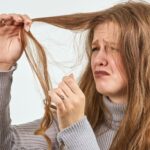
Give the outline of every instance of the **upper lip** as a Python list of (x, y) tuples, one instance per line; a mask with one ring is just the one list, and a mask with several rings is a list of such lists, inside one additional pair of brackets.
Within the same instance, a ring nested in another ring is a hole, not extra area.
[(95, 74), (99, 74), (110, 75), (107, 71), (102, 70), (98, 70), (93, 73)]

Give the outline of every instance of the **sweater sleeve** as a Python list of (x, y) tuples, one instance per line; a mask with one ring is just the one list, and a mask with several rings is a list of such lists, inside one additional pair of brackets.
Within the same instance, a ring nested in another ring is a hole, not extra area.
[(86, 116), (84, 116), (81, 120), (77, 122), (70, 126), (71, 127), (66, 128), (57, 134), (57, 138), (59, 145), (64, 145), (65, 150), (100, 150), (100, 149), (97, 142), (95, 135), (91, 126), (89, 122), (88, 121)]
[[(8, 150), (29, 149), (38, 149), (42, 150), (47, 149), (47, 143), (43, 137), (41, 136), (34, 135), (34, 133), (39, 126), (40, 124), (40, 120), (25, 124), (16, 126), (11, 126), (10, 112), (9, 107), (11, 86), (12, 82), (12, 74), (16, 67), (15, 66), (9, 71), (5, 71), (5, 72), (0, 70), (0, 150)], [(65, 149), (68, 150), (100, 150), (100, 149), (97, 143), (96, 138), (92, 129), (86, 117), (82, 118), (82, 119), (71, 126), (58, 133), (58, 130), (55, 123), (53, 122), (52, 126), (47, 130), (47, 134), (50, 139), (51, 137), (53, 149), (58, 149), (58, 143), (56, 142), (58, 141), (60, 146), (62, 142), (65, 144)], [(56, 134), (57, 136), (57, 141), (56, 140)]]
[(13, 136), (12, 135), (10, 123), (11, 123), (10, 114), (9, 106), (10, 96), (10, 92), (12, 80), (12, 74), (13, 72), (16, 68), (16, 66), (14, 66), (10, 69), (12, 70), (6, 71), (2, 71), (1, 69), (0, 74), (0, 150), (10, 150), (12, 146), (10, 145), (12, 144), (11, 141), (13, 140), (11, 140)]
[[(8, 71), (0, 70), (0, 150), (12, 150), (31, 149), (38, 149), (43, 150), (48, 149), (47, 141), (45, 140), (43, 136), (34, 134), (36, 130), (40, 127), (41, 119), (36, 120), (32, 122), (29, 122), (24, 124), (16, 125), (12, 126), (11, 123), (10, 112), (9, 105), (11, 96), (10, 96), (12, 80), (13, 79), (12, 76), (13, 72), (16, 68), (16, 66), (14, 66)], [(56, 121), (53, 121), (53, 122), (50, 128), (46, 131), (46, 135), (51, 139), (52, 145), (52, 149), (58, 149), (58, 144), (56, 139), (56, 135), (58, 131)]]
[[(16, 125), (12, 126), (11, 123), (10, 112), (9, 105), (11, 96), (10, 96), (12, 80), (13, 78), (12, 76), (13, 72), (16, 68), (16, 66), (14, 66), (8, 71), (0, 70), (0, 150), (14, 150), (29, 149), (27, 150), (36, 149), (44, 150), (48, 149), (48, 145), (46, 140), (45, 140), (43, 136), (39, 135), (35, 135), (35, 131), (40, 127), (41, 119), (40, 119), (30, 122), (24, 124)], [(56, 121), (54, 120), (50, 128), (48, 129), (47, 130), (45, 134), (51, 139), (52, 145), (52, 149), (58, 150), (58, 144), (56, 138), (56, 136), (58, 132), (58, 126)]]

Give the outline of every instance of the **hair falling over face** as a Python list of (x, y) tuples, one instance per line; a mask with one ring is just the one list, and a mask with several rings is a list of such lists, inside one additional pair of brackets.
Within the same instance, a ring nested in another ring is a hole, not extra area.
[[(47, 23), (58, 27), (80, 32), (87, 30), (89, 34), (88, 35), (85, 43), (86, 45), (86, 52), (88, 56), (89, 61), (85, 70), (81, 78), (79, 83), (81, 89), (88, 98), (86, 101), (85, 115), (86, 114), (94, 130), (95, 130), (100, 126), (103, 121), (104, 112), (108, 110), (103, 106), (102, 100), (97, 101), (97, 99), (102, 99), (102, 95), (97, 92), (96, 90), (94, 81), (90, 65), (91, 49), (91, 43), (92, 41), (94, 28), (98, 25), (107, 22), (112, 22), (119, 27), (120, 31), (119, 44), (120, 42), (120, 51), (127, 75), (128, 79), (128, 97), (127, 110), (110, 148), (110, 150), (148, 150), (150, 147), (150, 78), (150, 41), (149, 43), (150, 35), (150, 4), (145, 2), (140, 2), (130, 1), (123, 3), (117, 4), (107, 9), (98, 12), (82, 13), (60, 16), (33, 19), (33, 21), (39, 21)], [(31, 67), (36, 75), (39, 81), (44, 93), (45, 97), (44, 106), (45, 104), (45, 112), (41, 124), (40, 128), (34, 133), (38, 135), (42, 135), (47, 141), (49, 146), (49, 150), (51, 150), (52, 145), (51, 141), (45, 133), (46, 130), (51, 126), (53, 119), (53, 114), (51, 110), (51, 99), (48, 94), (48, 91), (52, 88), (51, 83), (47, 67), (47, 60), (44, 49), (41, 45), (32, 34), (31, 32), (27, 33), (22, 30), (21, 36), (22, 44)], [(30, 48), (32, 44), (34, 47)], [(85, 82), (88, 80), (90, 82)]]

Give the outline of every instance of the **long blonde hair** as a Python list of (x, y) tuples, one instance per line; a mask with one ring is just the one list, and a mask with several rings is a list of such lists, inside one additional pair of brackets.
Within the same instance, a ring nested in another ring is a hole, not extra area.
[[(79, 83), (80, 87), (84, 93), (87, 98), (86, 101), (85, 113), (94, 131), (100, 126), (104, 119), (104, 113), (106, 110), (101, 99), (102, 99), (102, 95), (97, 92), (95, 86), (90, 64), (91, 52), (91, 44), (93, 36), (93, 32), (96, 26), (105, 22), (113, 22), (119, 27), (120, 31), (120, 37), (119, 42), (121, 46), (120, 51), (127, 75), (128, 79), (128, 102), (126, 112), (124, 117), (114, 139), (110, 148), (110, 150), (148, 150), (150, 147), (150, 40), (150, 4), (145, 2), (139, 2), (129, 1), (98, 12), (86, 13), (81, 13), (68, 15), (33, 19), (33, 21), (39, 21), (44, 22), (63, 28), (70, 30), (80, 31), (81, 32), (87, 30), (89, 31), (86, 41), (86, 50), (88, 58), (88, 63)], [(51, 105), (51, 100), (49, 96), (47, 91), (51, 89), (51, 84), (47, 68), (47, 59), (45, 53), (45, 51), (40, 44), (34, 37), (31, 33), (32, 32), (26, 33), (22, 30), (22, 45), (25, 49), (26, 55), (32, 68), (36, 74), (42, 87), (45, 97), (44, 106), (45, 104), (45, 112), (40, 128), (36, 132), (36, 134), (40, 134), (44, 136), (47, 140), (49, 144), (49, 149), (51, 149), (50, 139), (45, 135), (45, 131), (49, 128), (52, 123), (53, 119), (53, 115), (50, 107)], [(30, 42), (34, 43), (36, 47), (34, 51), (30, 48)]]

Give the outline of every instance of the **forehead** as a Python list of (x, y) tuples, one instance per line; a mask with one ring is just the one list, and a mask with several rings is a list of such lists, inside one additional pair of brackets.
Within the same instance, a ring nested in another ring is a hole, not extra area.
[(93, 40), (92, 44), (94, 41), (108, 41), (106, 42), (117, 44), (119, 39), (119, 29), (117, 25), (112, 22), (106, 22), (108, 23), (103, 23), (96, 26), (93, 33)]

